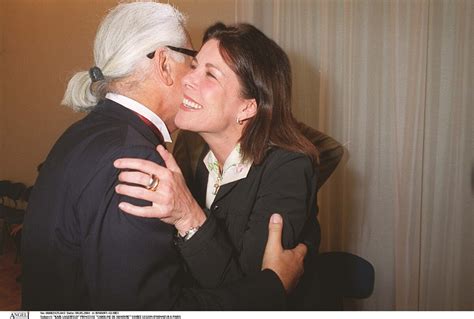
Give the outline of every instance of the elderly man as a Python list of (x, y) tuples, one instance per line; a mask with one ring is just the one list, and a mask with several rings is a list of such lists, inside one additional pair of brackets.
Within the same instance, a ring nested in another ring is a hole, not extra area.
[(278, 242), (281, 219), (274, 217), (270, 226), (275, 236), (270, 238), (268, 252), (264, 257), (263, 268), (268, 268), (256, 276), (216, 290), (201, 290), (186, 288), (189, 277), (173, 244), (175, 233), (172, 227), (158, 220), (135, 217), (121, 212), (118, 207), (119, 202), (126, 201), (141, 205), (151, 204), (118, 195), (114, 190), (119, 172), (112, 166), (115, 159), (123, 157), (137, 157), (163, 164), (163, 160), (155, 150), (156, 145), (171, 141), (169, 132), (175, 130), (174, 117), (182, 97), (180, 79), (188, 70), (191, 56), (195, 55), (185, 29), (183, 16), (169, 5), (150, 2), (136, 2), (117, 6), (110, 12), (99, 27), (94, 46), (95, 65), (87, 72), (79, 72), (69, 82), (63, 103), (77, 110), (91, 111), (84, 119), (72, 125), (55, 144), (42, 168), (31, 197), (24, 225), (23, 248), (23, 308), (28, 310), (71, 309), (138, 309), (142, 310), (197, 309), (282, 309), (285, 303), (285, 289), (290, 290), (301, 273), (305, 248), (300, 246), (293, 251), (283, 251)]

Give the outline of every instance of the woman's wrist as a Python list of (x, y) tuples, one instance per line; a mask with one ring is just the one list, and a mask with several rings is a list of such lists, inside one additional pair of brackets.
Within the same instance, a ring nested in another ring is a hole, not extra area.
[(206, 216), (203, 210), (195, 203), (190, 211), (174, 225), (177, 230), (179, 235), (183, 237), (191, 235), (192, 236), (206, 220)]

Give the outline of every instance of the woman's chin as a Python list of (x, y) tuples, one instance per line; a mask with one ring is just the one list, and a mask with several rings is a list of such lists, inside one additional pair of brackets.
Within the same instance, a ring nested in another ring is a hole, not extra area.
[(194, 131), (193, 128), (192, 121), (185, 118), (179, 115), (179, 112), (175, 118), (175, 124), (178, 129), (190, 131)]

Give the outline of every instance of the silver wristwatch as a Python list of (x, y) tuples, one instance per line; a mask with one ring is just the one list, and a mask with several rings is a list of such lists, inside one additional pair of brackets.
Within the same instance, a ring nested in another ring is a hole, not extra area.
[(178, 231), (178, 235), (182, 240), (187, 241), (194, 236), (199, 229), (201, 227), (197, 226), (190, 229), (182, 236), (181, 236)]

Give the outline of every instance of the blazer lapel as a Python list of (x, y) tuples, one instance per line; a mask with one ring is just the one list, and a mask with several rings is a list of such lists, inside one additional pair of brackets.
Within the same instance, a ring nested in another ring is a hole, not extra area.
[[(207, 188), (209, 173), (207, 169), (204, 164), (199, 163), (196, 172), (195, 184), (196, 188), (193, 192), (194, 197), (196, 198), (198, 202), (201, 207), (205, 207), (206, 203)], [(224, 197), (237, 185), (240, 180), (238, 180), (221, 186), (218, 191), (214, 200), (215, 203)]]
[(238, 180), (221, 186), (218, 191), (214, 200), (214, 202), (217, 202), (223, 198), (237, 185), (240, 180)]
[(229, 183), (222, 185), (221, 186), (218, 191), (214, 200), (214, 202), (216, 202), (220, 200), (226, 196), (230, 191), (237, 186), (239, 182), (245, 179), (247, 179), (251, 176), (254, 169), (253, 165), (252, 165), (249, 170), (246, 177), (244, 178), (239, 179)]

